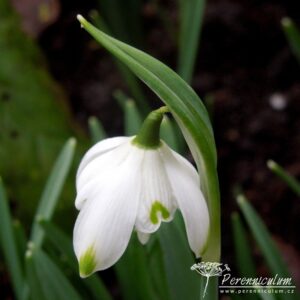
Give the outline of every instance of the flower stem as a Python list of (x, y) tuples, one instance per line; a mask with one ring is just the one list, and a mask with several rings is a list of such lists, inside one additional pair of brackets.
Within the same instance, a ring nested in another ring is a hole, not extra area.
[(165, 113), (169, 112), (167, 106), (163, 106), (158, 109), (151, 112), (145, 119), (139, 132), (132, 142), (135, 145), (143, 148), (150, 149), (155, 149), (159, 147), (161, 143), (160, 140), (160, 127), (163, 117)]

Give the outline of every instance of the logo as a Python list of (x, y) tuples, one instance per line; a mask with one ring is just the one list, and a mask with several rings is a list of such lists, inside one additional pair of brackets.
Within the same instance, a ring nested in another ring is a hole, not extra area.
[(195, 264), (190, 268), (206, 278), (206, 282), (203, 295), (203, 299), (205, 297), (208, 284), (210, 277), (218, 276), (219, 278), (223, 273), (225, 271), (230, 271), (230, 269), (227, 264), (225, 264), (214, 262), (201, 262), (199, 263)]
[(297, 286), (293, 285), (292, 278), (288, 277), (281, 277), (277, 274), (273, 277), (236, 277), (232, 276), (231, 271), (227, 264), (220, 263), (214, 262), (201, 262), (194, 264), (191, 268), (191, 270), (195, 271), (202, 276), (206, 277), (206, 282), (203, 294), (203, 298), (205, 297), (210, 277), (220, 277), (219, 282), (219, 290), (220, 294), (294, 294)]

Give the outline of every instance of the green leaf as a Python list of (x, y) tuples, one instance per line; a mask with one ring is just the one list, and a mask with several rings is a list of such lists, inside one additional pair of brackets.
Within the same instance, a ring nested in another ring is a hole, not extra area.
[(208, 204), (211, 222), (210, 227), (210, 234), (205, 253), (203, 253), (203, 259), (211, 261), (218, 261), (220, 256), (220, 210), (218, 181), (216, 169), (216, 151), (212, 128), (210, 123), (208, 114), (203, 104), (197, 95), (186, 82), (173, 71), (165, 65), (159, 61), (139, 50), (134, 48), (111, 37), (102, 32), (93, 26), (82, 17), (78, 16), (79, 21), (86, 30), (101, 44), (124, 63), (128, 67), (157, 94), (160, 98), (169, 108), (179, 125), (191, 150), (197, 164), (201, 179), (201, 186)]
[(263, 221), (255, 211), (251, 205), (242, 194), (237, 197), (237, 202), (254, 237), (268, 265), (273, 276), (277, 274), (281, 277), (291, 277), (287, 268), (277, 247), (274, 242)]
[(51, 173), (48, 179), (39, 203), (34, 219), (31, 235), (31, 241), (38, 247), (42, 245), (44, 235), (43, 231), (38, 223), (38, 219), (42, 218), (46, 220), (50, 220), (52, 216), (57, 203), (64, 184), (65, 180), (70, 169), (75, 150), (76, 142), (75, 138), (70, 138), (66, 143), (60, 153), (54, 165)]
[(178, 152), (180, 151), (180, 147), (179, 136), (178, 137), (179, 132), (176, 132), (175, 129), (174, 125), (170, 119), (170, 118), (165, 115), (161, 124), (160, 131), (161, 138), (174, 150)]
[(214, 108), (215, 98), (213, 94), (211, 93), (207, 93), (204, 97), (204, 102), (209, 114), (211, 122), (213, 122), (214, 114)]
[[(148, 104), (140, 84), (137, 79), (128, 68), (121, 63), (118, 60), (114, 60), (115, 63), (119, 71), (126, 82), (127, 85), (131, 93), (131, 94), (136, 101), (139, 107), (142, 111), (145, 116), (150, 110), (150, 108)], [(108, 24), (103, 20), (97, 11), (92, 11), (91, 16), (92, 19), (95, 26), (103, 31), (108, 34), (111, 34), (112, 32), (109, 28)], [(125, 10), (128, 11), (128, 8)]]
[(148, 271), (152, 279), (153, 285), (157, 295), (160, 295), (155, 298), (166, 300), (171, 299), (170, 294), (165, 268), (163, 252), (157, 235), (154, 235), (147, 244), (148, 262)]
[(107, 135), (101, 123), (97, 118), (92, 116), (88, 119), (89, 129), (93, 144), (94, 144), (106, 138), (107, 136)]
[(32, 300), (44, 300), (48, 299), (45, 295), (45, 293), (40, 282), (41, 278), (39, 278), (39, 277), (36, 270), (31, 251), (30, 251), (26, 253), (25, 261), (26, 265), (26, 275), (30, 290), (30, 295)]
[[(266, 226), (263, 221), (260, 217), (256, 212), (252, 206), (247, 200), (244, 195), (238, 195), (237, 198), (237, 202), (248, 225), (251, 231), (253, 236), (256, 241), (267, 264), (272, 275), (284, 278), (292, 278), (292, 277), (285, 262), (284, 261), (282, 256), (271, 236)], [(298, 299), (299, 295), (297, 291), (289, 294), (289, 299)], [(278, 294), (278, 298), (283, 300), (286, 299), (283, 294)]]
[[(46, 234), (46, 238), (50, 240), (53, 245), (62, 253), (67, 260), (67, 262), (70, 267), (74, 272), (74, 273), (78, 274), (78, 263), (74, 253), (73, 248), (72, 242), (68, 236), (56, 226), (52, 223), (44, 220), (40, 220), (40, 224), (44, 229)], [(94, 299), (108, 300), (112, 299), (110, 295), (105, 286), (99, 277), (95, 274), (91, 276), (82, 280), (82, 282), (90, 292), (93, 295)]]
[(205, 5), (205, 0), (179, 0), (180, 23), (179, 42), (178, 69), (178, 74), (189, 83), (191, 81), (197, 56), (197, 49), (198, 51), (200, 33), (203, 20), (204, 11)]
[(142, 30), (142, 20), (141, 16), (142, 6), (142, 0), (128, 0), (125, 2), (121, 0), (99, 0), (100, 14), (104, 17), (105, 21), (113, 34), (123, 41), (132, 43), (140, 46), (142, 42), (143, 37)]
[(29, 284), (31, 296), (33, 300), (54, 300), (52, 299), (61, 300), (79, 300), (82, 298), (80, 296), (62, 272), (54, 263), (47, 254), (40, 249), (35, 247), (33, 243), (32, 249), (28, 250), (26, 254), (26, 259), (27, 273)]
[[(38, 198), (42, 190), (42, 186), (46, 179), (54, 159), (62, 144), (67, 138), (79, 132), (72, 127), (71, 116), (64, 94), (58, 85), (49, 74), (46, 61), (36, 42), (24, 33), (19, 15), (13, 10), (11, 0), (1, 0), (0, 17), (0, 47), (1, 51), (0, 62), (0, 126), (1, 130), (0, 141), (0, 174), (5, 174), (8, 195), (18, 201), (14, 213), (28, 223), (32, 217), (32, 211), (36, 207)], [(70, 194), (68, 189), (65, 194)]]
[(284, 32), (289, 43), (290, 47), (292, 51), (296, 57), (299, 63), (300, 63), (300, 32), (299, 30), (291, 19), (287, 17), (284, 17), (281, 22)]
[(124, 117), (125, 135), (129, 136), (136, 135), (140, 129), (143, 122), (142, 114), (141, 113), (138, 109), (135, 103), (135, 101), (129, 98), (123, 93), (120, 91), (115, 91), (114, 96), (117, 100), (123, 111), (124, 115)]
[(19, 220), (13, 220), (13, 227), (14, 235), (17, 247), (17, 249), (20, 261), (22, 261), (24, 260), (24, 256), (27, 248), (27, 240), (25, 232), (23, 227)]
[(205, 296), (204, 293), (206, 281), (206, 277), (202, 276), (201, 277), (201, 284), (200, 295), (199, 299), (214, 300), (219, 299), (218, 294), (218, 278), (216, 277), (210, 277), (206, 292)]
[[(257, 275), (254, 261), (251, 252), (252, 248), (247, 237), (247, 233), (241, 221), (239, 214), (236, 212), (231, 214), (231, 222), (235, 252), (235, 258), (236, 266), (239, 272), (240, 277), (254, 278), (258, 276)], [(258, 296), (253, 294), (244, 294), (244, 299), (249, 300), (258, 299)]]
[(18, 251), (15, 239), (14, 233), (10, 211), (6, 194), (1, 177), (0, 178), (0, 218), (1, 222), (0, 231), (1, 246), (4, 254), (4, 256), (12, 282), (13, 289), (16, 297), (18, 300), (22, 300), (22, 293), (24, 282), (22, 271), (22, 267), (21, 262), (19, 258)]
[(259, 292), (261, 293), (257, 293), (262, 300), (275, 300), (277, 299), (273, 294), (269, 293), (263, 293)]
[(256, 274), (254, 261), (251, 252), (252, 247), (251, 247), (248, 239), (247, 238), (247, 234), (245, 229), (241, 221), (238, 213), (233, 213), (231, 216), (231, 222), (233, 234), (234, 242), (235, 253), (236, 265), (239, 271), (240, 277), (248, 277), (255, 278), (257, 274)]
[(267, 165), (272, 172), (273, 172), (285, 182), (293, 191), (296, 195), (300, 196), (300, 184), (294, 177), (290, 175), (279, 165), (275, 162), (271, 160), (270, 159), (267, 163)]
[[(136, 300), (143, 299), (148, 300), (157, 299), (154, 293), (153, 285), (151, 281), (151, 274), (149, 273), (148, 264), (145, 247), (141, 245), (136, 236), (137, 235), (133, 235), (127, 248), (125, 253), (120, 260), (115, 266), (116, 273), (121, 286), (124, 299), (129, 300)], [(131, 276), (128, 276), (128, 274), (135, 274), (135, 280), (133, 281)]]
[(124, 113), (125, 121), (125, 134), (128, 136), (136, 135), (138, 132), (142, 124), (142, 119), (141, 115), (136, 106), (134, 101), (132, 100), (127, 100), (125, 103), (125, 109)]
[(200, 277), (190, 269), (195, 262), (194, 258), (188, 245), (186, 237), (181, 225), (182, 221), (181, 217), (178, 213), (172, 223), (162, 224), (158, 232), (160, 244), (162, 249), (163, 257), (169, 290), (172, 300), (181, 299), (197, 299), (200, 289)]

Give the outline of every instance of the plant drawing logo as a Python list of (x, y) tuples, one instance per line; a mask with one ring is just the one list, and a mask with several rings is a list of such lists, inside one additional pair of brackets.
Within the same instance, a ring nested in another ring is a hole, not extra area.
[(278, 274), (276, 274), (272, 277), (236, 277), (232, 276), (231, 271), (227, 264), (220, 263), (216, 262), (201, 262), (193, 265), (191, 268), (192, 271), (195, 271), (202, 276), (206, 277), (206, 282), (203, 293), (203, 299), (207, 293), (208, 284), (211, 277), (222, 277), (219, 287), (219, 292), (222, 294), (280, 294), (294, 294), (296, 290), (296, 286), (294, 285), (291, 277), (282, 277)]
[(230, 269), (227, 264), (220, 263), (214, 262), (201, 262), (194, 264), (191, 268), (191, 270), (195, 271), (206, 278), (206, 282), (203, 295), (203, 299), (205, 297), (208, 284), (210, 277), (220, 276), (222, 275), (224, 271), (230, 271)]

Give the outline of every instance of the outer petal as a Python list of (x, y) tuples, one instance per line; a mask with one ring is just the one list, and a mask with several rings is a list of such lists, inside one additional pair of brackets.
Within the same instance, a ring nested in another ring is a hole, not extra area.
[(207, 205), (200, 188), (199, 177), (194, 167), (185, 159), (174, 152), (165, 145), (164, 145), (161, 150), (164, 159), (164, 163), (173, 192), (177, 202), (178, 206), (182, 213), (186, 228), (189, 243), (191, 248), (197, 257), (199, 257), (207, 239), (209, 226), (209, 215)]
[[(132, 148), (130, 142), (130, 138), (116, 138), (119, 139), (112, 142), (114, 143), (107, 143), (111, 145), (117, 143), (122, 143), (112, 148), (106, 150), (100, 151), (100, 144), (102, 143), (107, 144), (103, 142), (105, 141), (99, 143), (94, 146), (88, 152), (80, 165), (76, 180), (77, 196), (75, 201), (75, 205), (77, 209), (81, 209), (85, 200), (87, 199), (87, 195), (94, 186), (93, 181), (97, 180), (99, 184), (103, 184), (104, 181), (103, 178), (107, 177), (109, 172), (113, 172), (120, 164), (124, 162), (129, 153)], [(112, 139), (108, 139), (104, 141), (114, 140)], [(98, 156), (94, 153), (98, 152)], [(96, 150), (97, 146), (99, 151)], [(90, 156), (88, 157), (85, 159), (86, 156)]]
[(136, 222), (136, 228), (138, 232), (151, 233), (155, 231), (159, 228), (161, 221), (167, 222), (172, 220), (176, 207), (175, 203), (172, 199), (171, 187), (168, 181), (159, 150), (139, 150), (145, 152), (142, 167), (142, 192)]
[[(140, 192), (140, 183), (139, 168), (142, 160), (142, 156), (133, 151), (128, 158), (119, 168), (118, 173), (111, 173), (105, 178), (105, 182), (101, 186), (101, 188), (94, 187), (88, 199), (80, 212), (75, 224), (73, 242), (76, 255), (79, 261), (80, 273), (83, 278), (98, 270), (102, 270), (107, 268), (114, 264), (121, 256), (125, 250), (129, 241), (136, 217)], [(98, 186), (96, 180), (94, 185)]]
[(105, 139), (97, 143), (87, 151), (80, 163), (77, 173), (77, 177), (81, 175), (80, 174), (85, 167), (92, 161), (96, 158), (117, 147), (123, 143), (129, 140), (131, 138), (125, 137), (113, 137), (115, 138), (111, 138)]

